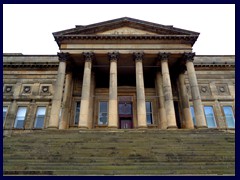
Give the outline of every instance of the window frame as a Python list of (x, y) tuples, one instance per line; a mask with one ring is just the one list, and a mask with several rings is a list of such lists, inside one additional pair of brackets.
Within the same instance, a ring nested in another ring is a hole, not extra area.
[[(107, 126), (109, 122), (108, 121), (108, 115), (109, 117), (108, 112), (109, 105), (107, 100), (99, 100), (98, 103), (98, 116), (97, 125), (100, 126)], [(105, 124), (100, 124), (100, 113), (107, 113), (107, 123)], [(100, 105), (102, 102), (106, 102), (107, 106), (107, 111), (105, 112), (100, 112)]]
[[(216, 119), (214, 110), (214, 106), (212, 105), (203, 105), (204, 115), (205, 115), (206, 123), (208, 128), (213, 128), (211, 129), (215, 128), (218, 128), (218, 125)], [(211, 107), (212, 108), (212, 112), (214, 121), (215, 127), (209, 127), (208, 124), (207, 117), (205, 111), (205, 107)]]
[[(222, 111), (224, 116), (226, 127), (231, 129), (235, 129), (235, 123), (236, 119), (235, 121), (235, 116), (234, 112), (233, 107), (232, 105), (222, 105)], [(232, 116), (234, 120), (234, 127), (228, 127), (227, 120), (224, 110), (224, 107), (230, 107), (231, 108)]]
[(5, 118), (3, 120), (3, 128), (5, 126), (7, 115), (9, 111), (9, 105), (4, 105), (3, 103), (3, 109), (5, 106), (7, 110), (6, 111)]
[[(44, 129), (45, 128), (45, 124), (47, 113), (47, 106), (41, 105), (40, 105), (36, 107), (35, 117), (33, 127), (33, 129)], [(42, 128), (34, 127), (36, 126), (37, 116), (39, 106), (40, 107), (45, 107), (45, 113), (43, 121), (43, 127)]]
[[(15, 118), (14, 123), (13, 129), (14, 128), (15, 129), (24, 129), (25, 128), (25, 124), (28, 113), (28, 108), (29, 110), (28, 106), (26, 106), (20, 105), (22, 106), (18, 106)], [(17, 119), (18, 115), (17, 117), (19, 109), (20, 108), (26, 108), (26, 110), (23, 122), (23, 127), (19, 128), (20, 127), (16, 127), (17, 123)]]
[[(81, 104), (81, 100), (78, 100), (74, 101), (74, 115), (73, 122), (73, 126), (78, 126), (79, 123), (80, 112)], [(76, 125), (75, 123), (75, 118), (76, 116), (77, 104), (79, 101), (79, 109), (78, 122)]]
[[(194, 107), (193, 105), (190, 105), (190, 111), (192, 118), (193, 125), (196, 127), (197, 125), (196, 118), (195, 114)], [(193, 114), (191, 110), (191, 109), (193, 109)], [(205, 113), (204, 112), (204, 114), (205, 114)]]
[[(154, 124), (153, 111), (153, 104), (151, 100), (147, 100), (145, 101), (146, 113), (146, 117), (147, 125), (153, 125)], [(146, 105), (148, 101), (150, 104), (151, 112), (149, 112), (151, 113), (147, 112), (147, 106)], [(147, 115), (150, 114), (151, 116), (151, 124), (149, 124), (147, 120)]]

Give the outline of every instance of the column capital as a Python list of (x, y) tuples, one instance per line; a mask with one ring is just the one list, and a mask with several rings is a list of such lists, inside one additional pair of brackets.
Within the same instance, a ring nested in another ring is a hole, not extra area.
[(117, 61), (119, 58), (119, 52), (115, 51), (113, 52), (109, 52), (108, 55), (110, 61), (115, 60), (113, 61)]
[(70, 57), (70, 56), (68, 52), (64, 53), (65, 52), (59, 52), (57, 53), (59, 61), (67, 61)]
[(94, 57), (94, 53), (92, 52), (84, 52), (81, 54), (83, 54), (85, 61), (92, 61)]
[(196, 53), (188, 52), (184, 52), (183, 57), (184, 60), (187, 61), (193, 62), (195, 54)]
[(142, 61), (144, 56), (144, 52), (133, 52), (133, 54), (135, 61)]
[(162, 52), (164, 53), (159, 52), (161, 53), (158, 53), (158, 57), (160, 61), (167, 61), (169, 59), (170, 53)]

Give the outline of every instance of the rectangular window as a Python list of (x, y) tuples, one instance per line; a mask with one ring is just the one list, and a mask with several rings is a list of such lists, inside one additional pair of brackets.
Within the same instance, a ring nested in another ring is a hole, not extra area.
[(46, 107), (38, 107), (37, 110), (36, 117), (35, 121), (34, 128), (43, 128), (44, 126), (44, 122), (46, 111)]
[(146, 112), (147, 124), (153, 124), (152, 113), (152, 106), (151, 102), (147, 101), (146, 104)]
[(80, 107), (80, 101), (79, 101), (75, 103), (75, 112), (74, 121), (74, 125), (78, 125), (79, 121)]
[(232, 107), (230, 106), (223, 106), (223, 110), (225, 115), (227, 127), (230, 128), (235, 128), (235, 119), (233, 114)]
[(27, 109), (27, 107), (19, 107), (17, 113), (17, 115), (15, 121), (14, 128), (24, 128), (24, 123), (26, 115)]
[(207, 123), (208, 128), (216, 128), (216, 124), (214, 115), (213, 108), (212, 106), (204, 106), (204, 110)]
[(100, 102), (99, 103), (99, 113), (98, 124), (101, 125), (107, 125), (108, 121), (108, 102), (102, 101)]
[(191, 113), (194, 126), (196, 126), (196, 119), (194, 111), (194, 107), (192, 106), (190, 106), (190, 109)]
[(5, 105), (3, 108), (3, 126), (5, 121), (6, 118), (7, 110), (8, 109)]

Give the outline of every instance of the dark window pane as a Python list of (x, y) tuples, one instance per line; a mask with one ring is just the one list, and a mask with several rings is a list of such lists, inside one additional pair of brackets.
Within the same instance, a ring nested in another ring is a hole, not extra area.
[(123, 115), (124, 114), (132, 114), (132, 107), (131, 103), (119, 103), (119, 107), (118, 105), (119, 109), (119, 114)]
[(74, 123), (76, 125), (78, 125), (79, 120), (80, 108), (80, 102), (76, 102), (75, 110)]
[(196, 127), (196, 120), (194, 110), (194, 109), (191, 105), (190, 109), (192, 117), (193, 122)]
[(100, 102), (100, 112), (107, 112), (107, 102)]
[(15, 128), (23, 128), (24, 124), (24, 120), (19, 120), (18, 118)]
[(35, 122), (34, 128), (43, 128), (44, 126), (44, 122), (46, 111), (46, 107), (38, 107), (37, 110)]
[(148, 113), (152, 112), (151, 103), (152, 102), (146, 102), (146, 112)]
[(152, 114), (147, 114), (147, 124), (152, 124)]

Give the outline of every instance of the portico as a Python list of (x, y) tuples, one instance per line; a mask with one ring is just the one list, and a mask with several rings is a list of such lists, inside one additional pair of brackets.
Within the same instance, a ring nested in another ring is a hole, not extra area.
[[(185, 84), (185, 77), (189, 79), (197, 124), (196, 128), (202, 128), (206, 127), (206, 122), (193, 63), (195, 53), (192, 53), (192, 46), (200, 33), (175, 28), (168, 26), (158, 25), (146, 22), (142, 22), (129, 18), (122, 18), (111, 22), (104, 22), (95, 26), (77, 27), (73, 29), (59, 32), (53, 34), (60, 48), (59, 59), (62, 65), (59, 67), (53, 104), (56, 104), (51, 112), (51, 117), (49, 121), (49, 128), (57, 128), (64, 129), (73, 127), (72, 121), (78, 121), (77, 128), (156, 128), (167, 129), (186, 128), (190, 129), (194, 128), (190, 111), (189, 100)], [(76, 113), (76, 103), (79, 103), (80, 108), (79, 117), (76, 119), (75, 115), (69, 115)], [(64, 96), (62, 106), (58, 105)], [(62, 57), (68, 57), (63, 62)], [(178, 115), (179, 109), (182, 113)], [(64, 74), (65, 82), (62, 78)], [(64, 94), (63, 90), (65, 84)]]

